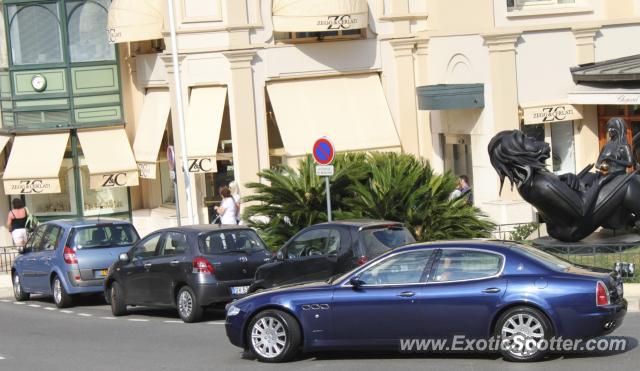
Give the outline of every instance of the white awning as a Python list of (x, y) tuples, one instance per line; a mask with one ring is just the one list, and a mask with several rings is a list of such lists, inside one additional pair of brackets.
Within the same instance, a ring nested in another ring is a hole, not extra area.
[(287, 156), (298, 156), (311, 153), (313, 144), (320, 137), (327, 136), (332, 140), (338, 152), (360, 150), (380, 150), (400, 147), (400, 140), (386, 101), (379, 76), (374, 74), (335, 77), (273, 82), (266, 85)]
[(575, 106), (570, 104), (551, 103), (544, 105), (534, 105), (522, 107), (524, 123), (525, 125), (532, 124), (548, 123), (557, 122), (579, 120), (583, 118), (581, 111), (581, 106)]
[(368, 22), (368, 7), (367, 0), (273, 0), (272, 12), (273, 16), (274, 31), (281, 32), (309, 32), (336, 31), (367, 28)]
[(11, 195), (61, 193), (59, 175), (60, 169), (69, 138), (69, 132), (62, 133), (31, 135), (21, 135), (14, 138), (12, 149), (3, 177), (5, 193)]
[(90, 179), (90, 187), (93, 189), (138, 186), (138, 172), (136, 164), (126, 132), (122, 127), (116, 129), (90, 130), (78, 130), (78, 136), (83, 153), (89, 169)]
[(584, 85), (577, 85), (575, 89), (568, 94), (568, 102), (573, 104), (594, 105), (635, 105), (640, 104), (640, 89), (636, 88), (618, 88), (596, 87)]
[(193, 173), (208, 173), (217, 172), (216, 156), (226, 99), (227, 93), (227, 87), (199, 87), (191, 89), (188, 117), (186, 128), (187, 151), (189, 166), (189, 171)]
[(113, 0), (109, 9), (108, 16), (108, 26), (109, 42), (115, 43), (161, 39), (164, 21), (164, 16), (166, 8), (166, 1), (162, 0)]
[(170, 110), (170, 95), (168, 89), (150, 89), (147, 93), (145, 97), (141, 113), (138, 119), (136, 133), (133, 146), (134, 153), (138, 166), (141, 178), (155, 179), (156, 175), (156, 164), (162, 140), (169, 116)]

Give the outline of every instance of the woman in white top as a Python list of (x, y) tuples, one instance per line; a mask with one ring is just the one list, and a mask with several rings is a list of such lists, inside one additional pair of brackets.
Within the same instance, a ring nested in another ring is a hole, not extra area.
[(237, 225), (237, 209), (235, 200), (234, 200), (228, 187), (224, 186), (220, 188), (220, 194), (222, 198), (221, 205), (215, 208), (216, 212), (220, 216), (221, 224), (224, 225)]
[(238, 224), (242, 224), (241, 221), (241, 208), (240, 206), (241, 202), (241, 198), (239, 192), (239, 188), (236, 182), (232, 181), (229, 185), (229, 189), (231, 193), (231, 196), (234, 200), (236, 204), (236, 214), (237, 212), (236, 219)]

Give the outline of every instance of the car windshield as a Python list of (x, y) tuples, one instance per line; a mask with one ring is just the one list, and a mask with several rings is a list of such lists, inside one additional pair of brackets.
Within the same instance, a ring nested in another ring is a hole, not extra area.
[(263, 250), (267, 248), (254, 230), (228, 230), (226, 231), (218, 231), (202, 234), (199, 238), (199, 249), (202, 254), (216, 254), (229, 252), (248, 251)]
[(569, 268), (573, 266), (573, 264), (552, 254), (546, 252), (529, 246), (519, 244), (515, 245), (511, 245), (512, 248), (533, 259), (551, 268), (556, 270), (565, 271)]
[(70, 236), (68, 245), (73, 248), (83, 249), (118, 247), (131, 245), (137, 241), (139, 237), (134, 227), (129, 224), (98, 224), (98, 225), (75, 228)]
[(409, 231), (401, 225), (394, 225), (392, 226), (388, 226), (372, 228), (365, 228), (360, 233), (360, 238), (365, 250), (365, 254), (369, 257), (375, 257), (392, 249), (403, 245), (415, 242), (415, 240)]

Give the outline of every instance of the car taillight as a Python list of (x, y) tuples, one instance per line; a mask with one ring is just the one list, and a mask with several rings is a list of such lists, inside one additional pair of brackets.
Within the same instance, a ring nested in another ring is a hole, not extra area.
[(602, 281), (598, 281), (596, 287), (596, 298), (597, 306), (602, 306), (611, 304), (610, 303), (609, 292), (605, 285)]
[(363, 265), (368, 262), (369, 258), (365, 256), (360, 256), (357, 260), (357, 265), (359, 266)]
[(63, 252), (63, 257), (66, 264), (77, 264), (78, 262), (77, 257), (74, 250), (68, 246), (65, 246)]
[(212, 265), (206, 258), (202, 257), (196, 257), (193, 261), (193, 273), (209, 273), (213, 275), (215, 271)]

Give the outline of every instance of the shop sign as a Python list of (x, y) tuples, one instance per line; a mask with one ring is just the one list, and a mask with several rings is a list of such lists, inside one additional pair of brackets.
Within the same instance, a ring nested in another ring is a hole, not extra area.
[(156, 179), (156, 164), (154, 163), (137, 163), (140, 178), (147, 179)]
[(284, 32), (329, 32), (345, 30), (358, 29), (366, 28), (368, 25), (368, 13), (358, 13), (354, 14), (340, 14), (316, 16), (278, 16), (274, 15), (273, 21), (275, 31)]
[(575, 106), (568, 104), (562, 105), (550, 105), (524, 108), (523, 116), (525, 124), (533, 124), (548, 123), (566, 121), (580, 120), (583, 118), (581, 113)]
[(213, 173), (217, 172), (216, 158), (213, 156), (209, 157), (193, 157), (188, 159), (189, 173)]
[(352, 16), (347, 14), (345, 15), (335, 15), (329, 16), (325, 19), (318, 20), (316, 25), (320, 28), (322, 27), (326, 27), (326, 30), (347, 30), (352, 28), (356, 29), (359, 28), (359, 20), (357, 16)]
[(4, 181), (5, 194), (16, 195), (24, 195), (43, 194), (60, 193), (61, 191), (59, 179), (30, 179), (8, 180)]
[(634, 94), (622, 94), (617, 96), (616, 100), (616, 104), (625, 105), (632, 104), (636, 104), (640, 103), (640, 95)]
[(131, 171), (124, 171), (122, 172), (118, 172), (102, 174), (91, 174), (90, 179), (90, 186), (92, 189), (107, 188), (113, 188), (133, 186), (138, 185), (137, 177), (138, 177), (137, 172)]

